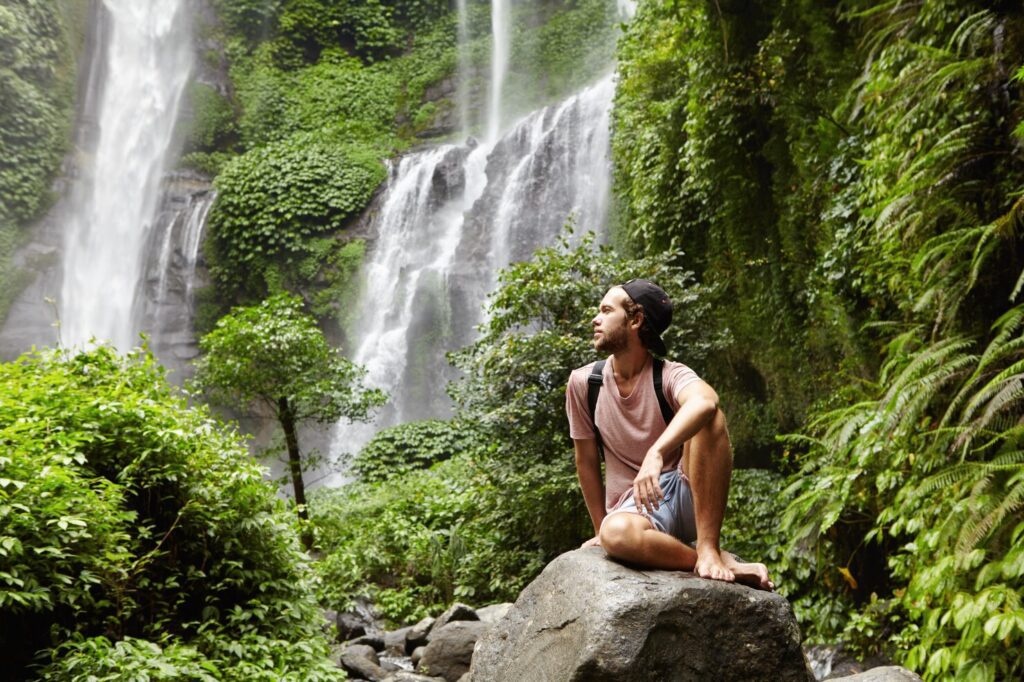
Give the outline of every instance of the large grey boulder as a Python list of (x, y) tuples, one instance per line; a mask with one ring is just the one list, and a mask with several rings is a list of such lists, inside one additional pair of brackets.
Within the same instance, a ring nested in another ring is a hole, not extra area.
[(782, 596), (740, 585), (709, 580), (681, 572), (635, 570), (608, 559), (599, 547), (569, 552), (555, 559), (520, 595), (511, 610), (478, 641), (472, 664), (472, 679), (476, 682), (569, 681), (587, 682), (683, 680), (812, 680), (801, 647), (801, 636), (790, 605)]

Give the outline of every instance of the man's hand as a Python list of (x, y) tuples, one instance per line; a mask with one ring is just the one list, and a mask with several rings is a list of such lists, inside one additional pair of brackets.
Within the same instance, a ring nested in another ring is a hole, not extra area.
[(664, 495), (659, 483), (663, 461), (662, 456), (653, 449), (648, 452), (638, 473), (634, 480), (633, 487), (634, 498), (637, 504), (638, 509), (643, 508), (652, 513), (659, 508), (660, 503), (664, 500)]
[(581, 544), (580, 548), (597, 547), (601, 546), (600, 540), (599, 536), (595, 536)]

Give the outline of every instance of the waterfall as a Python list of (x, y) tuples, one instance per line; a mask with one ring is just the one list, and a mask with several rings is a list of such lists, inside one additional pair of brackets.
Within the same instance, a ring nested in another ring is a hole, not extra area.
[(108, 39), (102, 91), (95, 112), (94, 150), (73, 196), (64, 249), (63, 282), (59, 303), (62, 341), (67, 345), (82, 345), (94, 337), (124, 349), (136, 344), (135, 334), (141, 329), (138, 293), (144, 267), (145, 251), (160, 196), (160, 183), (172, 142), (173, 127), (192, 65), (192, 47), (189, 40), (187, 0), (104, 0)]
[(491, 0), (492, 48), (490, 91), (486, 136), (487, 142), (494, 143), (497, 139), (501, 130), (502, 94), (506, 75), (508, 70), (510, 54), (510, 41), (511, 19), (509, 0)]
[(582, 228), (602, 233), (607, 210), (610, 182), (609, 113), (615, 88), (611, 74), (568, 100), (526, 116), (494, 143), (450, 144), (409, 155), (389, 168), (389, 179), (371, 231), (377, 236), (371, 245), (364, 270), (364, 289), (354, 333), (354, 361), (368, 368), (367, 382), (388, 392), (390, 400), (374, 425), (337, 424), (331, 448), (333, 457), (356, 452), (379, 428), (418, 419), (447, 416), (452, 411), (444, 390), (446, 382), (455, 376), (444, 355), (474, 340), (474, 325), (482, 320), (482, 303), (496, 282), (497, 271), (514, 261), (528, 258), (536, 248), (553, 243), (573, 213)]
[[(169, 220), (162, 221), (155, 275), (156, 281), (155, 291), (148, 298), (158, 306), (176, 306), (191, 312), (192, 299), (201, 242), (207, 216), (216, 196), (214, 190), (190, 195), (186, 207), (173, 213)], [(160, 332), (168, 316), (155, 314), (153, 324), (146, 326)]]

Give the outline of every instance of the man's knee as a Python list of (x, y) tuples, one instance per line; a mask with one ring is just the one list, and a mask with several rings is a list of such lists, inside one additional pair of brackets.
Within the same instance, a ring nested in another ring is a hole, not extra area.
[(727, 421), (724, 413), (721, 409), (717, 409), (711, 419), (694, 437), (701, 445), (713, 445), (717, 444), (731, 447), (730, 439), (727, 426)]
[(606, 518), (600, 530), (601, 545), (610, 556), (617, 558), (629, 558), (635, 554), (639, 547), (642, 537), (643, 528), (640, 524), (647, 524), (643, 518), (629, 513), (619, 513)]

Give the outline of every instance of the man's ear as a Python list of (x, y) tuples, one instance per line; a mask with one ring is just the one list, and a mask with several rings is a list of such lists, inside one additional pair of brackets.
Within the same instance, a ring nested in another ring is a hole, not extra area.
[(637, 313), (636, 317), (630, 320), (630, 328), (634, 329), (638, 331), (643, 325), (645, 319), (643, 310), (642, 309)]

